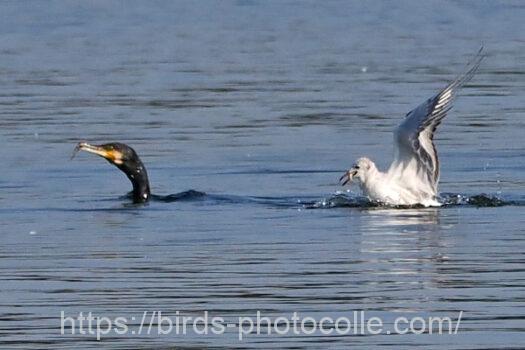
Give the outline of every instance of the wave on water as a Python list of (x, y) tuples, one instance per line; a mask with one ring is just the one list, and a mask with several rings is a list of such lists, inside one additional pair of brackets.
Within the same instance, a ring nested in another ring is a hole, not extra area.
[(154, 201), (165, 202), (167, 203), (179, 201), (187, 201), (200, 200), (205, 199), (208, 195), (204, 192), (193, 190), (189, 190), (183, 192), (167, 195), (157, 195), (153, 194), (150, 198)]
[[(155, 202), (169, 203), (176, 202), (197, 202), (214, 205), (228, 204), (261, 205), (276, 208), (319, 209), (342, 208), (353, 208), (370, 209), (379, 208), (402, 209), (409, 209), (426, 208), (422, 205), (391, 205), (371, 200), (366, 197), (348, 193), (338, 192), (328, 197), (319, 200), (312, 196), (276, 197), (247, 196), (220, 194), (208, 194), (204, 192), (193, 190), (189, 190), (178, 193), (167, 195), (152, 195), (151, 200)], [(449, 193), (442, 193), (439, 198), (439, 202), (442, 203), (442, 208), (459, 206), (482, 207), (521, 206), (525, 206), (525, 196), (518, 197), (513, 199), (503, 198), (499, 195), (481, 194), (473, 195)]]
[[(272, 207), (301, 207), (303, 202), (311, 202), (313, 201), (312, 197), (293, 197), (274, 197), (252, 196), (246, 196), (222, 194), (209, 194), (204, 192), (192, 190), (182, 192), (168, 195), (152, 195), (150, 200), (157, 202), (171, 203), (172, 202), (203, 202), (209, 204), (255, 204), (264, 205)], [(132, 198), (130, 193), (127, 197)]]
[[(425, 209), (423, 205), (397, 206), (372, 201), (365, 197), (356, 195), (348, 192), (344, 193), (338, 192), (328, 197), (321, 199), (312, 195), (272, 197), (262, 196), (247, 196), (220, 194), (209, 194), (194, 190), (189, 190), (178, 193), (167, 195), (152, 195), (151, 202), (156, 204), (153, 209), (160, 209), (159, 205), (166, 203), (193, 203), (199, 206), (229, 205), (262, 206), (272, 209), (320, 209), (349, 208), (357, 210), (392, 209)], [(442, 193), (439, 200), (443, 205), (435, 208), (466, 207), (482, 208), (487, 207), (521, 206), (525, 206), (525, 195), (516, 195), (510, 198), (486, 194), (471, 195), (447, 193)], [(101, 206), (85, 208), (58, 208), (54, 207), (36, 208), (1, 208), (0, 212), (15, 212), (23, 210), (38, 211), (107, 211), (134, 210), (145, 207), (149, 207), (147, 203), (139, 204), (132, 203), (130, 194), (117, 198), (121, 201), (126, 200), (117, 207), (109, 207)], [(104, 198), (95, 200), (97, 202), (114, 202), (115, 199)]]

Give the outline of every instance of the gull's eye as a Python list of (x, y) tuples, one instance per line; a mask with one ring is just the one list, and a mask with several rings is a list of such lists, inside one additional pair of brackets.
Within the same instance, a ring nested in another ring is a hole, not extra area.
[(358, 165), (354, 165), (355, 170), (356, 169), (360, 169), (360, 166)]

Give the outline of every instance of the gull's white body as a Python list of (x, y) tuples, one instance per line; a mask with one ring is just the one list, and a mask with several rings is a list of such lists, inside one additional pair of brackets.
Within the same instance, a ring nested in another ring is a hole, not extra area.
[(461, 86), (472, 78), (483, 57), (480, 51), (467, 72), (460, 76), (435, 96), (429, 99), (407, 114), (403, 121), (394, 132), (394, 159), (389, 169), (385, 172), (379, 171), (374, 163), (367, 158), (360, 158), (353, 167), (343, 177), (347, 177), (345, 183), (350, 181), (354, 178), (358, 179), (363, 193), (371, 200), (393, 205), (412, 205), (437, 206), (441, 205), (438, 200), (439, 164), (436, 148), (433, 143), (434, 132), (452, 106), (453, 99)]
[(405, 165), (405, 164), (395, 161), (387, 172), (380, 172), (370, 160), (363, 158), (361, 160), (365, 159), (371, 163), (373, 167), (367, 172), (367, 176), (359, 182), (363, 194), (373, 201), (395, 205), (411, 205), (420, 204), (426, 206), (437, 206), (442, 205), (436, 200), (437, 192), (428, 181), (420, 181), (423, 177), (416, 162), (412, 161)]

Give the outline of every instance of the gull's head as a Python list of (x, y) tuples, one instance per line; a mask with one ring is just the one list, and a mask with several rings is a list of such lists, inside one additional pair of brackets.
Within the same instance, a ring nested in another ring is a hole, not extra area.
[(343, 186), (355, 180), (359, 180), (360, 182), (364, 182), (371, 173), (377, 170), (375, 164), (369, 158), (363, 157), (357, 160), (354, 164), (351, 169), (346, 172), (339, 180), (344, 182), (342, 184)]

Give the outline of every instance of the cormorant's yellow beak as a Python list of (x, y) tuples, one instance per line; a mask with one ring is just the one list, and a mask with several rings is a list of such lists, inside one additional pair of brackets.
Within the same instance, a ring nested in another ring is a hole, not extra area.
[(72, 159), (77, 152), (81, 150), (98, 155), (106, 159), (112, 163), (119, 165), (123, 164), (123, 156), (121, 152), (117, 150), (113, 149), (113, 147), (105, 145), (98, 146), (96, 145), (91, 145), (85, 142), (81, 142), (76, 146)]

